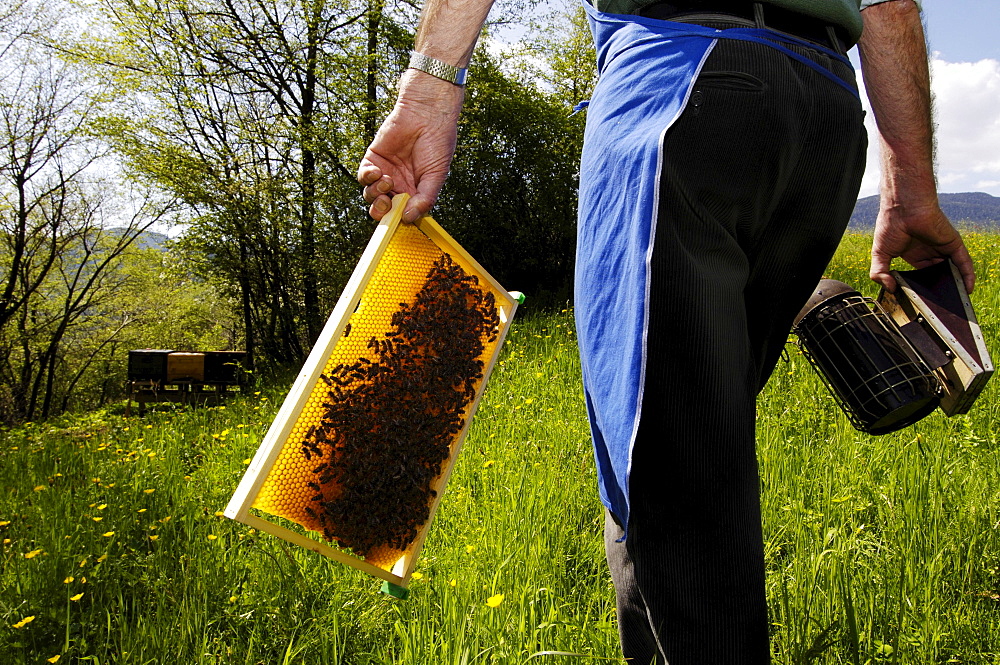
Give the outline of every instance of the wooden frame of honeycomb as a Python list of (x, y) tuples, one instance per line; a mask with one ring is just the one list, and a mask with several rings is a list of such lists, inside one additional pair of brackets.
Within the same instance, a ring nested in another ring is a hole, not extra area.
[[(521, 296), (506, 291), (429, 216), (409, 225), (400, 222), (407, 195), (398, 195), (373, 235), (343, 293), (225, 511), (224, 515), (339, 561), (405, 589)], [(272, 514), (300, 525), (302, 532), (266, 518)]]

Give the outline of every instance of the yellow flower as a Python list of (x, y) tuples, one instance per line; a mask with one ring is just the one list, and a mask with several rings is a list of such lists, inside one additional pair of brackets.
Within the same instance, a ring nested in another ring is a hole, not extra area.
[(457, 584), (457, 580), (454, 578), (449, 581), (450, 586), (455, 587)]
[(43, 485), (39, 485), (34, 487), (34, 491), (37, 492), (47, 489), (47, 487)]
[(483, 464), (483, 468), (487, 468), (493, 465), (494, 463), (494, 461), (492, 460), (488, 460)]
[(24, 554), (24, 558), (31, 559), (37, 556), (44, 551), (40, 548), (39, 549), (33, 550)]
[(250, 464), (252, 460), (251, 458), (248, 458), (243, 461), (243, 462), (245, 465), (249, 465)]
[(97, 516), (98, 517), (94, 517), (90, 518), (95, 522), (99, 522), (102, 521), (103, 517)]
[(14, 628), (20, 629), (35, 619), (35, 615), (27, 616), (20, 621), (14, 624), (12, 624)]
[(108, 558), (108, 554), (104, 554), (97, 558), (97, 562), (100, 563), (107, 559)]
[(155, 490), (155, 488), (148, 488), (150, 489), (145, 489), (142, 491), (146, 494), (150, 494), (154, 492)]
[(160, 536), (156, 535), (150, 535), (149, 538), (149, 540), (155, 542), (158, 538)]
[(224, 512), (222, 511), (217, 511), (213, 514), (217, 517), (222, 517), (224, 516)]
[(0, 527), (6, 526), (10, 524), (10, 521), (0, 521)]
[(504, 599), (504, 594), (497, 594), (488, 598), (486, 602), (487, 606), (492, 608), (496, 608), (501, 604)]
[(66, 584), (72, 583), (75, 579), (73, 576), (69, 576), (64, 579), (63, 583)]
[(108, 531), (101, 535), (104, 537), (111, 537), (116, 533), (113, 531)]
[(235, 603), (237, 599), (237, 597), (238, 596), (234, 595), (229, 598), (229, 602), (231, 603)]
[(82, 592), (70, 597), (70, 600), (74, 602), (78, 601), (83, 597), (84, 593)]
[(469, 555), (470, 554), (475, 550), (475, 546), (473, 545), (466, 545), (466, 551)]
[(52, 663), (57, 663), (59, 660), (61, 656), (60, 654), (57, 654), (52, 657), (47, 659), (47, 662)]
[(209, 540), (213, 540), (217, 539), (217, 536), (214, 534), (208, 534), (207, 539)]
[(422, 579), (423, 575), (418, 572), (414, 572), (410, 575), (412, 579), (417, 580)]

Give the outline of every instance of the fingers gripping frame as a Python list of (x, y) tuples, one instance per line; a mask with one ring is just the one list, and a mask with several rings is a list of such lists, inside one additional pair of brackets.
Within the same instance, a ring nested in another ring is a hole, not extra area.
[(399, 195), (375, 232), (342, 295), (226, 509), (225, 515), (405, 588), (516, 309), (520, 294), (507, 292), (429, 216), (407, 225), (400, 222), (407, 195)]

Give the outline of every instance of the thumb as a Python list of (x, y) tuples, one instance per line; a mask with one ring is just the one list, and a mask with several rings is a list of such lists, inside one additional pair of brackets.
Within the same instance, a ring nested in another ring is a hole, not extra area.
[(871, 280), (881, 285), (888, 291), (895, 291), (896, 287), (896, 282), (889, 272), (892, 257), (881, 251), (873, 248), (871, 255), (871, 262), (869, 276)]
[(428, 174), (421, 178), (417, 186), (417, 191), (408, 201), (402, 217), (403, 221), (411, 223), (416, 221), (420, 217), (428, 213), (436, 200), (445, 180), (446, 173), (442, 175)]

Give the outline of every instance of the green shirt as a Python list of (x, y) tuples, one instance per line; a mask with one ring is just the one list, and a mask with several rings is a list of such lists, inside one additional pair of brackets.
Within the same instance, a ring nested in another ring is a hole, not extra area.
[[(889, 0), (767, 0), (765, 4), (770, 4), (823, 20), (845, 29), (854, 41), (859, 40), (862, 30), (862, 22), (860, 9)], [(643, 7), (653, 4), (658, 0), (594, 0), (595, 6), (602, 12), (621, 14), (636, 14)]]

